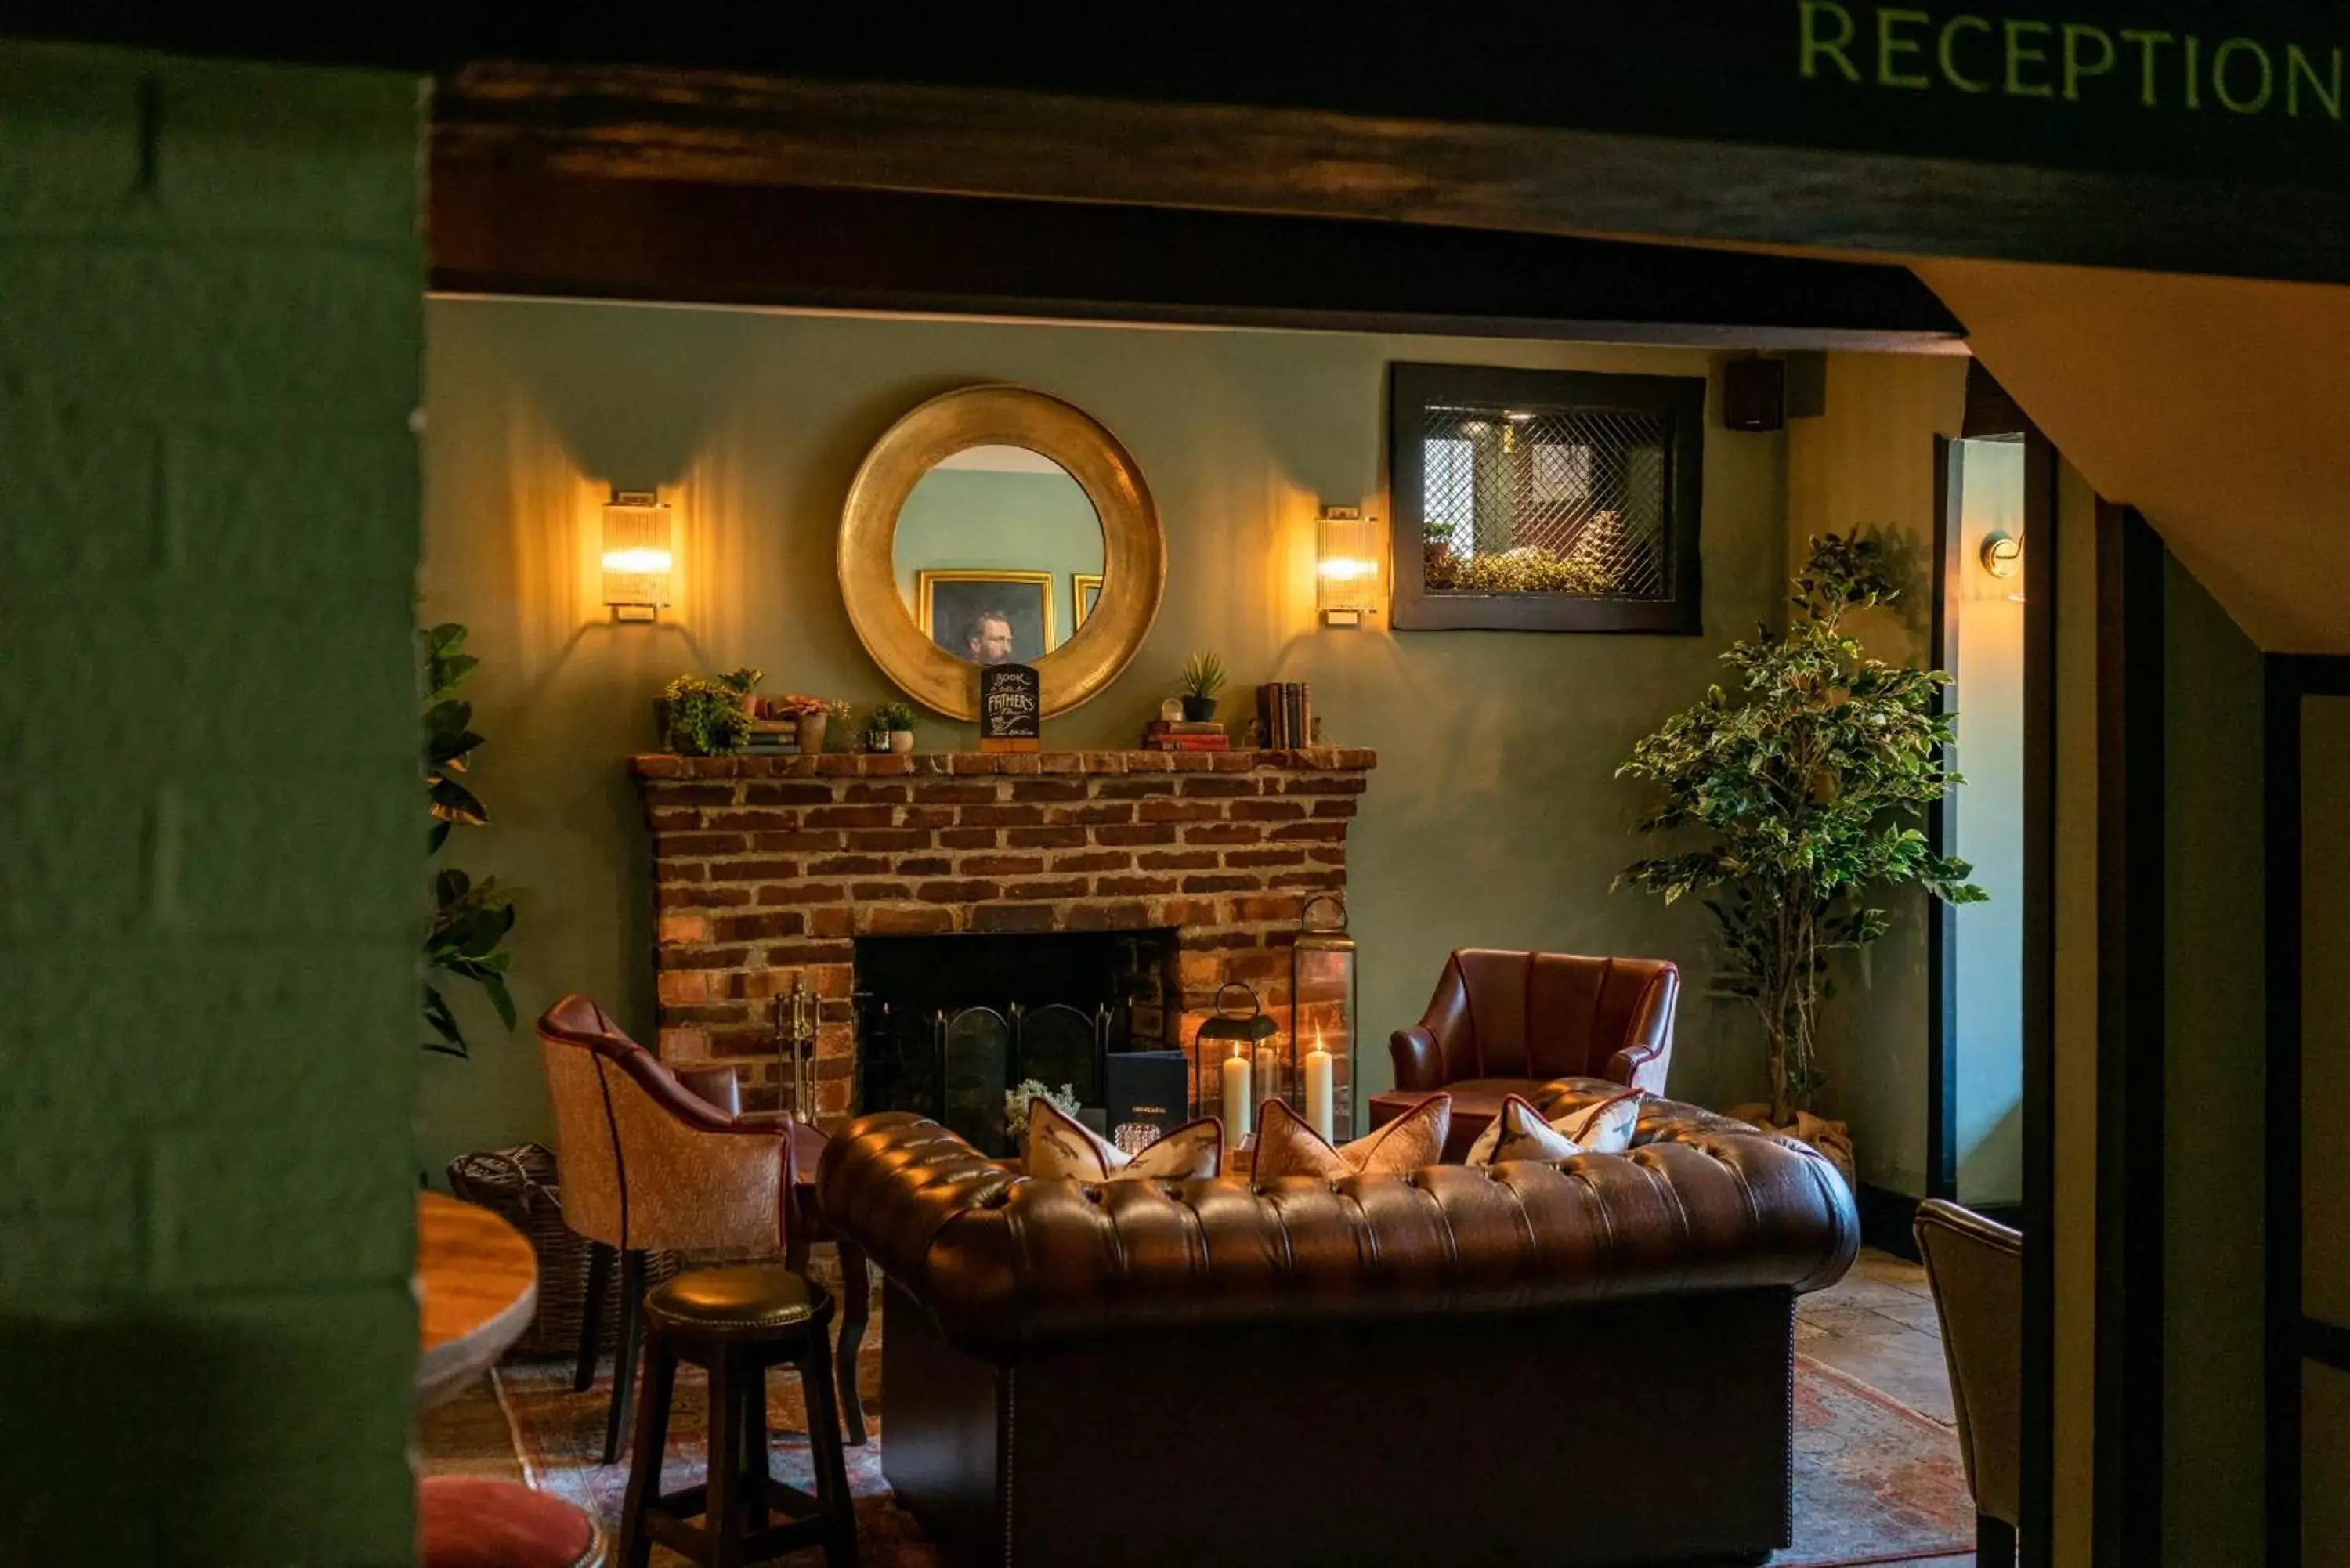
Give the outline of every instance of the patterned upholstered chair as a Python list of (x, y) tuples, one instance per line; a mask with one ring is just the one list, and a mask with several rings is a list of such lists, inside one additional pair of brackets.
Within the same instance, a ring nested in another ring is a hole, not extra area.
[(590, 999), (574, 994), (557, 1002), (538, 1022), (543, 1061), (556, 1118), (561, 1195), (566, 1223), (593, 1244), (589, 1286), (575, 1386), (590, 1386), (600, 1328), (596, 1317), (616, 1258), (621, 1272), (621, 1314), (603, 1461), (618, 1460), (639, 1360), (646, 1253), (650, 1251), (781, 1253), (786, 1241), (794, 1178), (795, 1124), (785, 1112), (742, 1114), (732, 1072), (683, 1078), (635, 1043)]
[(1461, 1159), (1512, 1093), (1532, 1099), (1544, 1085), (1564, 1078), (1604, 1079), (1660, 1095), (1667, 1089), (1679, 981), (1676, 965), (1662, 960), (1594, 957), (1496, 950), (1461, 950), (1451, 953), (1420, 1023), (1390, 1037), (1395, 1088), (1370, 1099), (1369, 1125), (1378, 1127), (1440, 1089), (1452, 1096), (1447, 1158)]

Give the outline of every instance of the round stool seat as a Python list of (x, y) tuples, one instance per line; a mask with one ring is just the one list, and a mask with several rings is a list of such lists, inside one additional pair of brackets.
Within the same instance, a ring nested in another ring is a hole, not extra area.
[(830, 1315), (831, 1301), (823, 1288), (786, 1268), (774, 1265), (740, 1265), (682, 1272), (648, 1293), (644, 1304), (645, 1320), (659, 1331), (710, 1337), (755, 1338), (826, 1323)]
[(511, 1481), (465, 1477), (432, 1477), (418, 1484), (419, 1560), (422, 1568), (584, 1568), (603, 1562), (602, 1535), (587, 1513), (568, 1503)]

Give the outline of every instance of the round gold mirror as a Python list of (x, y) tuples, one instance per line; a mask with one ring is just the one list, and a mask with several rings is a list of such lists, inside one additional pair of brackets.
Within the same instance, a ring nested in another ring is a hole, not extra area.
[(1012, 661), (1037, 669), (1045, 715), (1068, 711), (1097, 694), (1129, 663), (1154, 619), (1164, 590), (1165, 550), (1156, 510), (1134, 460), (1107, 431), (1076, 408), (1040, 392), (1010, 386), (983, 386), (946, 393), (900, 418), (868, 453), (849, 490), (837, 543), (837, 568), (846, 606), (859, 639), (888, 676), (918, 702), (953, 718), (975, 718), (979, 668)]

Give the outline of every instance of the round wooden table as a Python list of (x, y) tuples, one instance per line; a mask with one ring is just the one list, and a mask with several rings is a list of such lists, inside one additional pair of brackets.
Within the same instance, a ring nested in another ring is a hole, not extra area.
[(420, 1303), (421, 1349), (417, 1377), (421, 1408), (431, 1408), (453, 1397), (486, 1372), (529, 1325), (536, 1306), (536, 1260), (529, 1242), (505, 1220), (484, 1208), (429, 1190), (419, 1195), (417, 1258), (414, 1279)]

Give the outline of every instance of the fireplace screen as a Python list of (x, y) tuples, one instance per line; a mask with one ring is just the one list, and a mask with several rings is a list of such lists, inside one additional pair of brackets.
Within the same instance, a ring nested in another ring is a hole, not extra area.
[(1701, 379), (1400, 365), (1394, 368), (1395, 624), (1399, 629), (1478, 628), (1514, 629), (1696, 631), (1698, 458), (1705, 384)]
[(1008, 1155), (1013, 1146), (1003, 1120), (1006, 1091), (1027, 1078), (1075, 1094), (1086, 1119), (1107, 1137), (1112, 1056), (1129, 1061), (1165, 1050), (1174, 947), (1172, 931), (858, 939), (855, 984), (858, 1110), (905, 1110), (932, 1116), (989, 1155)]

